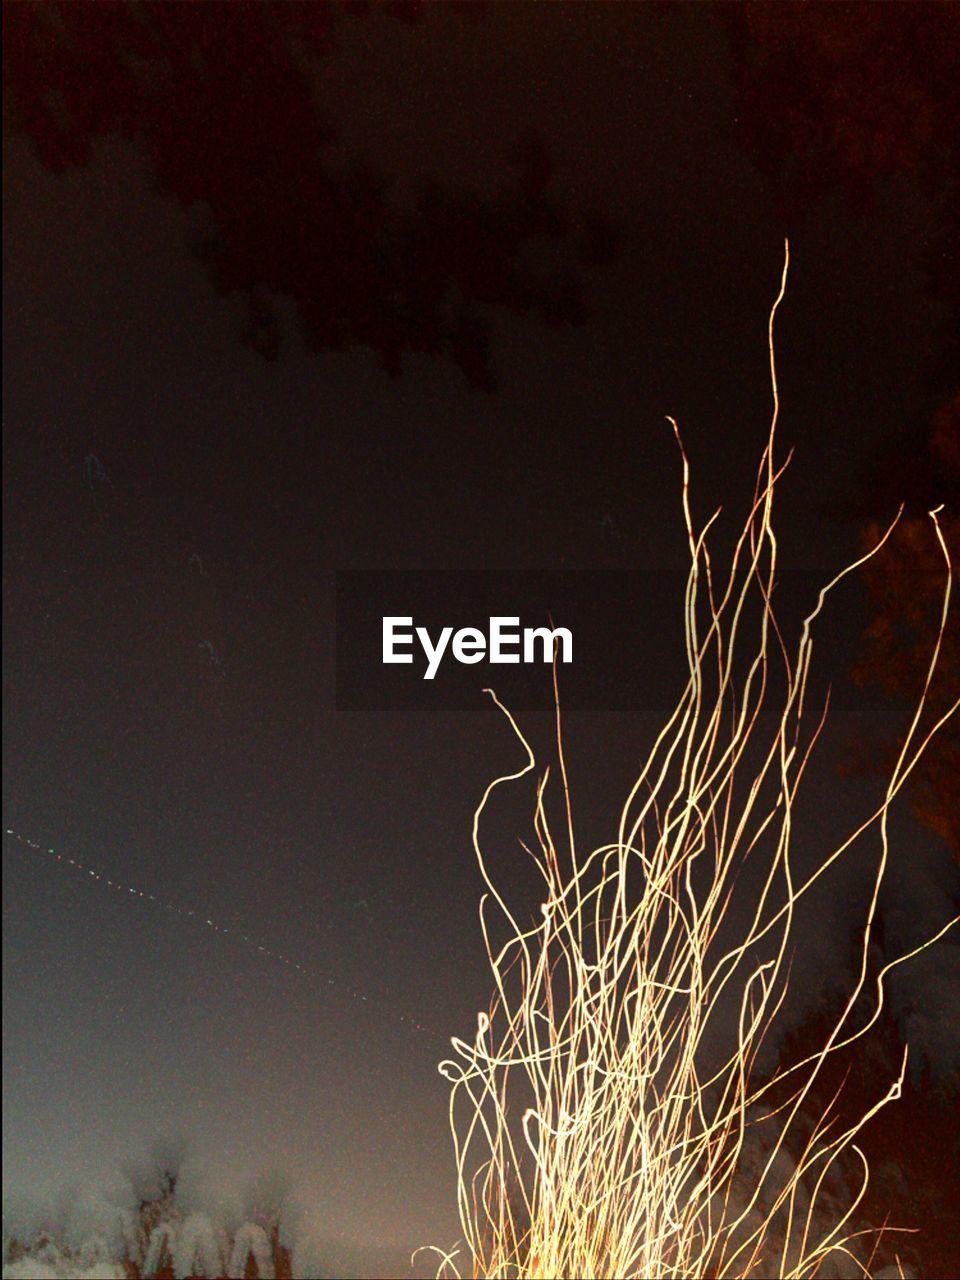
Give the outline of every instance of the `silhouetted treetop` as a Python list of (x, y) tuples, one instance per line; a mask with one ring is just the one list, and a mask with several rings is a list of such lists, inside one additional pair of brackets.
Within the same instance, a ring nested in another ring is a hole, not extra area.
[[(380, 9), (400, 23), (415, 24), (425, 18), (420, 4), (354, 5), (255, 3), (106, 2), (93, 5), (27, 3), (3, 7), (8, 112), (13, 125), (31, 138), (44, 165), (54, 172), (89, 163), (95, 140), (116, 136), (141, 148), (150, 158), (160, 189), (188, 206), (201, 202), (209, 214), (209, 232), (201, 251), (217, 289), (243, 297), (248, 309), (247, 341), (269, 358), (281, 341), (273, 296), (292, 297), (310, 349), (372, 348), (390, 374), (399, 374), (405, 353), (452, 357), (472, 385), (491, 389), (490, 311), (535, 312), (552, 325), (580, 323), (585, 312), (578, 266), (610, 253), (611, 237), (600, 224), (571, 220), (547, 196), (553, 169), (541, 144), (531, 140), (504, 161), (504, 184), (498, 192), (453, 191), (425, 181), (404, 208), (393, 197), (394, 181), (359, 161), (335, 164), (331, 153), (332, 131), (317, 110), (315, 86), (336, 46), (339, 23)], [(543, 239), (564, 245), (559, 266), (534, 268), (524, 250)], [(466, 7), (471, 21), (483, 16), (483, 8)]]

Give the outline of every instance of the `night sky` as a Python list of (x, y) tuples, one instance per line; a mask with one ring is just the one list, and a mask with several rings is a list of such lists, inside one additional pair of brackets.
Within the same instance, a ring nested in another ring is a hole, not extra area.
[[(265, 1168), (287, 1170), (321, 1255), (374, 1269), (458, 1234), (446, 1086), (435, 1068), (450, 1035), (470, 1032), (491, 988), (476, 915), (481, 884), (470, 846), (471, 815), (488, 780), (516, 763), (518, 747), (477, 684), (474, 710), (336, 710), (334, 572), (347, 569), (678, 569), (686, 566), (677, 449), (665, 415), (678, 419), (691, 463), (697, 520), (722, 503), (734, 528), (749, 498), (771, 411), (765, 330), (789, 235), (792, 268), (778, 327), (782, 449), (796, 447), (778, 515), (783, 563), (828, 578), (859, 549), (868, 522), (955, 498), (957, 481), (929, 441), (956, 440), (957, 100), (945, 68), (958, 51), (955, 7), (822, 5), (811, 14), (701, 5), (560, 5), (67, 7), (54, 19), (24, 4), (6, 4), (4, 383), (4, 827), (193, 916), (121, 892), (4, 836), (3, 1191), (52, 1198), (64, 1184), (108, 1180), (158, 1134), (184, 1134), (211, 1184), (225, 1189)], [(817, 659), (841, 695), (810, 791), (809, 842), (843, 831), (883, 790), (879, 774), (841, 769), (857, 741), (896, 736), (904, 706), (851, 676), (872, 603), (857, 583), (838, 602)], [(650, 712), (579, 712), (566, 720), (568, 762), (586, 840), (608, 835), (658, 717)], [(945, 817), (926, 823), (900, 804), (883, 938), (913, 943), (956, 911), (958, 875)], [(956, 1099), (960, 970), (956, 933), (899, 980), (897, 1033), (913, 1038), (924, 1087)], [(797, 1019), (841, 981), (870, 858), (832, 882), (798, 968)], [(520, 791), (490, 821), (495, 865), (523, 893), (516, 836), (529, 833), (532, 790)], [(645, 671), (619, 653), (625, 680), (681, 690), (683, 653), (671, 668)], [(550, 753), (550, 716), (525, 721), (537, 748)], [(682, 627), (680, 596), (670, 617), (648, 616), (649, 627)]]

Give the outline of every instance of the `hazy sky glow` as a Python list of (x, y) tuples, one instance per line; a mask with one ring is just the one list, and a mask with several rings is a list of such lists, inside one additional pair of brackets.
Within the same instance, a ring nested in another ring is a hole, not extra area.
[[(251, 345), (244, 282), (219, 287), (202, 247), (212, 232), (202, 181), (192, 204), (159, 178), (149, 148), (117, 136), (96, 137), (84, 163), (53, 166), (12, 110), (5, 114), (4, 825), (139, 892), (130, 894), (4, 837), (4, 1191), (51, 1197), (67, 1182), (108, 1182), (159, 1133), (185, 1134), (212, 1187), (228, 1188), (267, 1167), (288, 1170), (315, 1237), (398, 1251), (457, 1237), (446, 1085), (435, 1069), (447, 1036), (469, 1032), (490, 988), (476, 916), (480, 885), (469, 844), (472, 808), (517, 748), (478, 690), (474, 712), (335, 711), (333, 576), (336, 569), (671, 568), (684, 564), (677, 453), (664, 414), (680, 420), (694, 473), (698, 514), (746, 502), (769, 416), (765, 329), (787, 232), (794, 264), (779, 335), (784, 444), (797, 447), (780, 514), (784, 561), (829, 576), (857, 547), (857, 508), (879, 452), (921, 431), (940, 401), (950, 292), (933, 287), (928, 247), (940, 243), (945, 212), (905, 170), (881, 174), (868, 202), (831, 188), (791, 207), (742, 132), (734, 41), (711, 6), (489, 6), (468, 17), (450, 5), (407, 25), (386, 12), (340, 15), (334, 48), (308, 72), (330, 172), (366, 168), (402, 214), (432, 182), (471, 209), (513, 182), (513, 160), (535, 135), (552, 167), (545, 191), (571, 225), (558, 237), (537, 231), (517, 252), (532, 272), (575, 282), (578, 306), (475, 301), (489, 329), (489, 387), (444, 337), (439, 354), (405, 349), (395, 378), (373, 340), (317, 338), (265, 267), (262, 297), (281, 340), (274, 360)], [(569, 762), (588, 840), (606, 836), (658, 717), (582, 712), (567, 723)], [(869, 691), (841, 709), (810, 794), (811, 842), (847, 826), (876, 793), (877, 778), (838, 781), (837, 766), (854, 731), (897, 728), (896, 713)], [(890, 928), (906, 932), (949, 914), (958, 879), (946, 847), (902, 814)], [(866, 865), (847, 870), (823, 897), (797, 994), (808, 1008), (838, 977)], [(948, 1077), (956, 1065), (957, 947), (946, 943), (901, 999), (922, 1031), (928, 999), (932, 1073)], [(865, 613), (852, 587), (823, 640), (822, 677), (846, 683)], [(502, 802), (489, 832), (503, 873), (523, 893), (515, 836), (529, 832), (530, 791)], [(609, 229), (608, 255), (576, 247), (593, 224)], [(670, 684), (682, 675), (634, 669), (623, 653), (625, 679)], [(304, 295), (330, 303), (303, 250)], [(550, 718), (535, 712), (527, 725), (537, 746), (549, 747)], [(293, 216), (298, 202), (264, 192), (268, 216)], [(278, 133), (279, 154), (301, 142)]]

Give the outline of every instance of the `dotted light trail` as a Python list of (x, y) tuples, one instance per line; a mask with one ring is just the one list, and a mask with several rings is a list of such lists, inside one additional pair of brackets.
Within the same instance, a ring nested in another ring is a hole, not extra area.
[(358, 1002), (387, 1008), (392, 1019), (408, 1029), (446, 1043), (447, 1039), (412, 1016), (396, 1012), (392, 1005), (376, 997), (369, 996), (332, 977), (323, 978), (280, 950), (265, 945), (239, 928), (230, 928), (217, 922), (201, 911), (178, 906), (142, 888), (125, 884), (96, 867), (90, 866), (51, 847), (43, 845), (11, 828), (4, 828), (4, 834), (19, 845), (65, 867), (69, 867), (121, 895), (151, 902), (162, 910), (166, 910), (242, 945), (296, 972), (305, 978), (313, 978)]

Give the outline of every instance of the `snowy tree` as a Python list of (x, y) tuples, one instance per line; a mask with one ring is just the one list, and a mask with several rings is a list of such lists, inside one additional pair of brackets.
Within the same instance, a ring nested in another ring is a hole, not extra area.
[(229, 1269), (230, 1280), (275, 1280), (272, 1251), (269, 1239), (262, 1227), (248, 1222), (239, 1229), (234, 1237)]
[(223, 1270), (225, 1249), (209, 1218), (201, 1213), (193, 1213), (184, 1221), (173, 1254), (173, 1264), (176, 1280), (186, 1280), (190, 1277), (219, 1275)]

